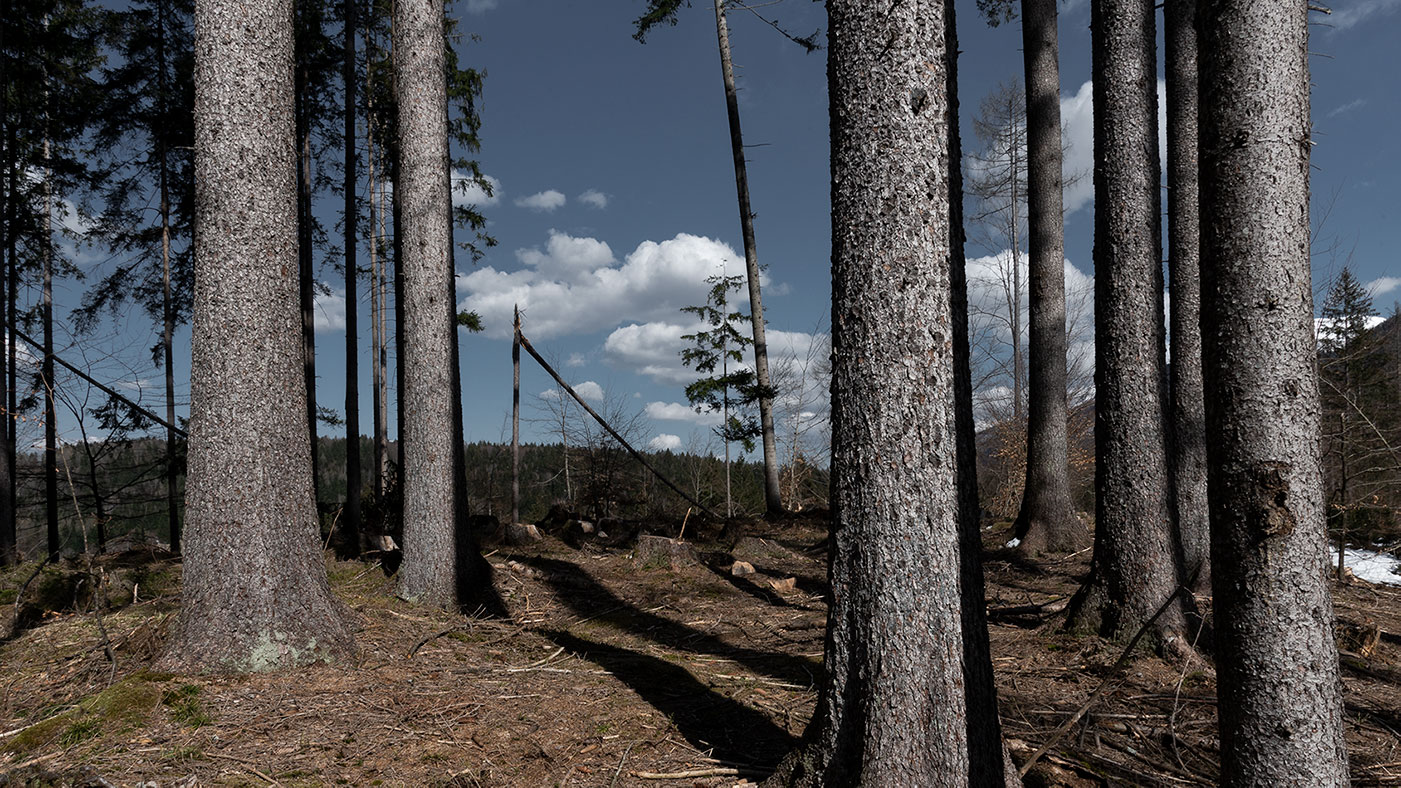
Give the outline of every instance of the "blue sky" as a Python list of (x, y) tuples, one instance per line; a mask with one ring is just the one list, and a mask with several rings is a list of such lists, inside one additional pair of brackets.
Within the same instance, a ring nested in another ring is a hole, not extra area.
[[(499, 245), (475, 265), (459, 254), (458, 295), (462, 306), (481, 313), (487, 332), (461, 336), (466, 440), (510, 439), (510, 307), (521, 304), (525, 332), (571, 382), (620, 409), (643, 414), (637, 436), (642, 447), (706, 448), (707, 420), (684, 406), (680, 335), (690, 327), (679, 308), (704, 301), (709, 274), (742, 271), (743, 259), (712, 11), (705, 0), (681, 11), (677, 27), (655, 29), (644, 46), (631, 38), (631, 23), (644, 3), (580, 0), (459, 0), (453, 12), (478, 39), (460, 44), (461, 61), (486, 71), (480, 163), (497, 187), (491, 199), (477, 198)], [(733, 11), (731, 26), (760, 262), (767, 267), (764, 294), (772, 354), (805, 360), (826, 327), (829, 299), (828, 149), (824, 51), (808, 55), (746, 11)], [(1385, 312), (1401, 297), (1401, 265), (1391, 231), (1401, 220), (1401, 155), (1394, 141), (1401, 122), (1401, 0), (1362, 0), (1339, 5), (1312, 28), (1315, 136), (1313, 184), (1316, 214), (1331, 205), (1316, 248), (1316, 291), (1345, 263), (1374, 288), (1375, 302)], [(960, 86), (965, 151), (976, 146), (970, 120), (985, 94), (1022, 73), (1019, 23), (987, 28), (971, 0), (959, 0)], [(1071, 146), (1067, 168), (1085, 167), (1091, 154), (1089, 9), (1086, 0), (1070, 0), (1060, 19), (1063, 113)], [(324, 298), (318, 342), (319, 400), (339, 412), (343, 407), (344, 300)], [(1090, 286), (1093, 196), (1088, 176), (1067, 194), (1067, 271), (1074, 289)], [(137, 326), (113, 335), (113, 355), (137, 359), (123, 379), (154, 378), (142, 401), (160, 403), (158, 372), (138, 372), (154, 336)], [(785, 0), (759, 9), (799, 35), (826, 28), (824, 6), (807, 0)], [(521, 368), (523, 410), (554, 384), (526, 357)], [(825, 406), (813, 390), (787, 412), (810, 414), (803, 424), (820, 423)], [(991, 270), (999, 249), (970, 247), (970, 275)], [(362, 360), (362, 430), (370, 430), (369, 369)], [(188, 375), (188, 330), (183, 330), (176, 371), (182, 380)], [(546, 425), (526, 424), (525, 440), (553, 440)], [(362, 344), (368, 348), (368, 296), (361, 287)], [(1086, 297), (1079, 306), (1085, 323), (1091, 307)], [(330, 216), (337, 200), (328, 197), (322, 209)]]

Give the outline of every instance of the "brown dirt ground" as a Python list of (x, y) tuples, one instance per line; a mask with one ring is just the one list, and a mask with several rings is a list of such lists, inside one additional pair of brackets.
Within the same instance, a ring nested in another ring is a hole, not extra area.
[[(698, 544), (697, 564), (639, 566), (628, 549), (587, 544), (578, 551), (551, 537), (528, 548), (502, 548), (487, 554), (510, 618), (483, 620), (417, 607), (392, 597), (390, 582), (376, 566), (329, 561), (333, 587), (353, 612), (360, 651), (355, 663), (255, 676), (174, 676), (149, 670), (179, 600), (174, 560), (135, 554), (104, 560), (86, 574), (101, 591), (98, 603), (68, 576), (48, 570), (25, 597), (46, 594), (51, 604), (0, 646), (0, 785), (735, 786), (759, 780), (798, 739), (813, 709), (823, 644), (826, 524), (818, 518), (774, 524), (751, 523), (736, 544)], [(1202, 660), (1174, 665), (1146, 654), (1115, 670), (1121, 646), (1060, 632), (1061, 615), (1006, 610), (1065, 599), (1086, 570), (1087, 554), (1029, 568), (994, 550), (987, 563), (991, 636), (1006, 737), (1019, 764), (1050, 743), (1028, 778), (1029, 785), (1212, 785), (1218, 774), (1213, 670)], [(1348, 642), (1368, 656), (1344, 656), (1348, 735), (1354, 785), (1401, 785), (1401, 590), (1356, 583), (1336, 589), (1340, 620), (1381, 628), (1374, 649)], [(0, 590), (14, 591), (33, 570), (33, 564), (0, 574)], [(759, 573), (738, 579), (726, 571), (735, 558), (752, 563)], [(987, 532), (989, 546), (1007, 539), (1000, 527)], [(1087, 713), (1067, 724), (1097, 691)], [(794, 577), (792, 590), (769, 583)]]

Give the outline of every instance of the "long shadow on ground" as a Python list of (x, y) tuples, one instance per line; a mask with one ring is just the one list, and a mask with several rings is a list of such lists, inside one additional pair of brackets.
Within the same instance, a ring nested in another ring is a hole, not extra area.
[(596, 664), (626, 684), (650, 705), (673, 720), (679, 731), (693, 747), (723, 762), (752, 766), (761, 771), (769, 771), (796, 743), (796, 739), (759, 711), (709, 689), (682, 667), (641, 653), (580, 638), (566, 632), (555, 631), (541, 633), (566, 650)]
[(731, 659), (751, 670), (785, 682), (816, 687), (822, 669), (817, 661), (780, 652), (763, 651), (731, 645), (714, 635), (637, 608), (608, 589), (577, 565), (557, 559), (526, 556), (518, 560), (541, 571), (542, 580), (553, 588), (559, 601), (580, 617), (605, 621), (634, 634), (670, 648)]

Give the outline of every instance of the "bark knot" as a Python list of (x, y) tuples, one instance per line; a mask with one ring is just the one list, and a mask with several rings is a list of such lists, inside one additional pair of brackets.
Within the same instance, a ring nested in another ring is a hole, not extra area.
[(1295, 517), (1289, 505), (1290, 486), (1287, 474), (1291, 467), (1286, 462), (1266, 461), (1260, 465), (1255, 474), (1255, 491), (1257, 496), (1259, 537), (1261, 540), (1273, 536), (1284, 536), (1292, 533), (1296, 523)]

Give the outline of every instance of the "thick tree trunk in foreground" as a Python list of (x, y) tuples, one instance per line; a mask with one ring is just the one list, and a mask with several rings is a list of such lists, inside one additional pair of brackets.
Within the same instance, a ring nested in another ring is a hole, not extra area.
[(198, 0), (196, 7), (196, 280), (192, 342), (191, 409), (182, 614), (163, 663), (187, 670), (236, 671), (268, 670), (348, 656), (353, 648), (350, 633), (329, 590), (320, 548), (312, 486), (301, 347), (293, 105), (292, 9), (290, 0), (262, 0), (237, 4)]
[(1062, 152), (1060, 118), (1056, 0), (1022, 0), (1023, 39), (1027, 112), (1029, 268), (1029, 409), (1026, 475), (1021, 508), (1014, 528), (1022, 552), (1033, 557), (1043, 552), (1070, 552), (1088, 545), (1090, 535), (1074, 516), (1069, 492), (1066, 383), (1067, 374), (1062, 195)]
[(1209, 527), (1200, 320), (1198, 169), (1197, 49), (1195, 23), (1197, 0), (1167, 0), (1164, 7), (1167, 84), (1167, 136), (1168, 224), (1171, 352), (1170, 397), (1173, 434), (1171, 463), (1176, 528), (1185, 579), (1195, 578), (1195, 588), (1209, 588)]
[(771, 516), (783, 513), (773, 414), (773, 402), (760, 285), (760, 274), (747, 179), (747, 170), (725, 10), (725, 0), (714, 0), (719, 48), (726, 99), (738, 201), (746, 263), (746, 275), (749, 297), (756, 379), (763, 392), (759, 399), (759, 406), (764, 468), (766, 513)]
[(966, 786), (975, 774), (999, 783), (1001, 762), (973, 765), (969, 754), (989, 749), (969, 741), (969, 729), (983, 729), (967, 716), (987, 707), (967, 682), (962, 610), (961, 519), (955, 403), (954, 317), (951, 308), (950, 157), (945, 5), (941, 2), (909, 2), (886, 9), (855, 0), (829, 2), (829, 77), (832, 129), (833, 311), (833, 550), (830, 567), (832, 601), (826, 638), (825, 679), (818, 706), (799, 750), (786, 759), (770, 782), (783, 785)]
[(445, 300), (451, 291), (451, 236), (448, 180), (447, 113), (444, 55), (443, 4), (438, 0), (395, 0), (393, 24), (393, 58), (399, 121), (398, 127), (400, 176), (395, 185), (395, 199), (402, 207), (402, 258), (403, 297), (398, 306), (402, 316), (404, 387), (400, 394), (402, 405), (401, 441), (404, 538), (399, 595), (444, 607), (456, 602), (456, 570), (452, 382), (452, 326)]
[(1305, 5), (1280, 0), (1214, 0), (1201, 5), (1202, 311), (1205, 360), (1213, 577), (1217, 633), (1223, 785), (1233, 786), (1348, 785), (1332, 604), (1328, 589), (1319, 441), (1319, 401), (1309, 268), (1309, 78)]
[[(1096, 351), (1096, 526), (1091, 578), (1072, 603), (1071, 625), (1117, 639), (1130, 638), (1178, 588), (1177, 554), (1172, 542), (1164, 417), (1164, 339), (1160, 239), (1154, 0), (1092, 0), (1094, 94)], [(1181, 609), (1176, 603), (1158, 620), (1152, 641), (1160, 648), (1174, 645), (1186, 626)]]

